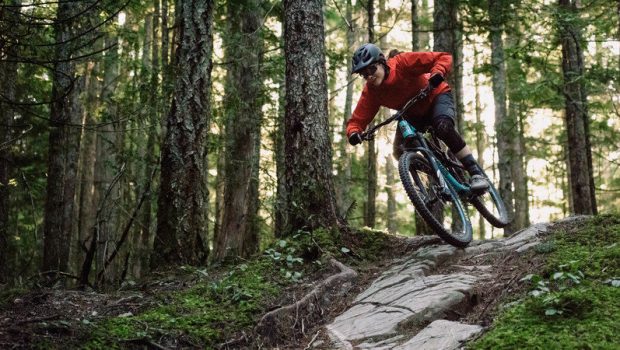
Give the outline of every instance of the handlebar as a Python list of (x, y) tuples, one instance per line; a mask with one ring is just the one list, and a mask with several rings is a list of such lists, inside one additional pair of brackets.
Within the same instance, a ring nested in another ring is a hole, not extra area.
[(380, 123), (374, 126), (360, 135), (362, 139), (368, 141), (374, 139), (374, 134), (382, 127), (398, 119), (414, 105), (429, 95), (432, 89), (429, 85), (421, 90), (413, 97), (398, 111), (393, 115), (387, 119)]

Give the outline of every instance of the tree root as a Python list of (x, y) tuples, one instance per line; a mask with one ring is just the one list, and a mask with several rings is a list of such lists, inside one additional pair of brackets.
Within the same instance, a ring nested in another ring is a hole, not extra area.
[(256, 327), (256, 332), (264, 337), (267, 343), (275, 344), (285, 340), (295, 339), (305, 336), (306, 329), (321, 321), (324, 314), (324, 309), (348, 292), (352, 286), (352, 281), (359, 275), (355, 271), (336, 260), (332, 258), (330, 264), (340, 270), (340, 272), (327, 278), (302, 298), (294, 303), (271, 311), (264, 315), (258, 323)]

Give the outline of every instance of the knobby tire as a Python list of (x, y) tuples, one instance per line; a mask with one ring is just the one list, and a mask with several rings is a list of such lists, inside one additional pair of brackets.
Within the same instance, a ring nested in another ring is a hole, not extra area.
[[(417, 189), (416, 181), (421, 182), (419, 178), (418, 171), (424, 173), (432, 181), (439, 183), (437, 176), (430, 165), (428, 160), (418, 153), (412, 152), (404, 152), (399, 159), (399, 173), (402, 183), (409, 198), (420, 215), (424, 219), (437, 235), (441, 237), (445, 242), (457, 247), (465, 247), (471, 242), (473, 233), (470, 221), (464, 205), (454, 190), (450, 187), (449, 195), (454, 207), (458, 212), (459, 217), (464, 218), (461, 222), (463, 228), (459, 234), (455, 234), (451, 228), (444, 227), (444, 224), (438, 221), (432, 212), (432, 208), (428, 207), (423, 197), (423, 193)], [(422, 190), (426, 192), (426, 196), (433, 196), (435, 191), (429, 185), (429, 189), (423, 188)]]

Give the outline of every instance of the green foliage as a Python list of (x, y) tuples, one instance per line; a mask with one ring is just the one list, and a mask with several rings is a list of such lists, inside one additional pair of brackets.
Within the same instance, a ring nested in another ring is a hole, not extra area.
[(271, 272), (278, 268), (271, 259), (263, 257), (234, 267), (221, 278), (211, 282), (205, 280), (186, 290), (158, 295), (159, 305), (138, 315), (112, 318), (98, 325), (92, 324), (92, 337), (84, 348), (91, 349), (104, 349), (117, 347), (124, 341), (139, 338), (144, 338), (156, 340), (162, 337), (188, 337), (194, 342), (198, 342), (211, 349), (239, 330), (254, 325), (257, 321), (256, 317), (263, 312), (268, 302), (276, 297), (281, 287), (287, 282)]
[(617, 301), (620, 296), (618, 277), (620, 273), (620, 267), (617, 263), (620, 257), (620, 216), (597, 216), (574, 229), (556, 232), (550, 239), (558, 248), (549, 253), (546, 267), (540, 275), (532, 274), (523, 278), (531, 283), (529, 294), (512, 307), (504, 310), (488, 333), (471, 345), (473, 349), (521, 348), (536, 349), (612, 349), (620, 342), (620, 305)]
[(302, 245), (298, 240), (299, 236), (308, 233), (300, 232), (287, 239), (282, 239), (277, 241), (274, 247), (270, 248), (265, 251), (265, 255), (272, 259), (276, 265), (280, 265), (280, 272), (285, 278), (290, 279), (294, 282), (299, 282), (303, 274), (302, 270), (303, 258), (297, 255), (301, 254)]
[(273, 304), (284, 288), (302, 280), (306, 276), (323, 268), (327, 259), (334, 256), (348, 264), (368, 263), (389, 251), (389, 237), (380, 231), (366, 230), (344, 234), (334, 231), (320, 229), (311, 232), (301, 231), (285, 239), (276, 240), (261, 255), (237, 265), (227, 265), (202, 269), (186, 267), (185, 272), (199, 277), (199, 282), (188, 289), (157, 294), (157, 304), (137, 315), (125, 314), (97, 323), (89, 321), (83, 322), (90, 335), (85, 345), (85, 349), (98, 349), (121, 348), (128, 340), (147, 339), (162, 344), (162, 339), (183, 338), (207, 348), (213, 348), (241, 330), (254, 326), (267, 307)]

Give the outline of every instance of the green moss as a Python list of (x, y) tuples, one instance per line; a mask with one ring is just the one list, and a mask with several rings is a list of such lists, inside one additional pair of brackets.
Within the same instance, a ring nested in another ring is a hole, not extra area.
[(360, 252), (360, 256), (366, 259), (374, 260), (378, 259), (383, 256), (389, 251), (390, 245), (390, 238), (388, 234), (382, 231), (373, 230), (365, 228), (357, 233), (360, 237), (361, 241), (359, 248)]
[(159, 339), (163, 336), (177, 338), (182, 336), (189, 337), (192, 341), (211, 349), (239, 330), (250, 327), (256, 323), (256, 317), (264, 311), (266, 301), (275, 298), (283, 281), (276, 278), (267, 278), (262, 276), (274, 270), (274, 264), (268, 257), (262, 257), (254, 261), (234, 267), (231, 271), (218, 281), (200, 283), (186, 290), (160, 295), (160, 305), (135, 316), (129, 317), (115, 317), (95, 326), (92, 337), (84, 347), (88, 349), (105, 349), (118, 347), (128, 340), (144, 338)]
[(165, 344), (161, 339), (186, 339), (205, 348), (214, 348), (244, 329), (252, 328), (285, 287), (322, 268), (330, 257), (335, 257), (347, 264), (375, 259), (388, 251), (390, 237), (383, 232), (368, 230), (342, 233), (337, 230), (319, 229), (312, 232), (300, 231), (291, 236), (276, 240), (262, 255), (235, 265), (231, 262), (212, 271), (215, 267), (200, 271), (200, 275), (214, 276), (220, 273), (221, 277), (199, 283), (186, 290), (166, 293), (157, 296), (159, 304), (137, 315), (129, 317), (115, 317), (90, 326), (92, 330), (89, 338), (83, 347), (89, 349), (124, 348), (129, 340), (146, 339)]
[(0, 290), (0, 308), (4, 308), (5, 306), (10, 304), (13, 303), (15, 299), (21, 295), (26, 294), (27, 290), (21, 287), (16, 287), (12, 288), (8, 288), (4, 290)]
[[(514, 307), (504, 310), (495, 321), (491, 330), (468, 347), (474, 349), (616, 349), (620, 341), (620, 287), (614, 287), (610, 281), (617, 280), (620, 275), (620, 243), (620, 217), (607, 215), (595, 217), (571, 229), (557, 232), (549, 238), (555, 248), (549, 254), (546, 267), (540, 276), (540, 282), (532, 288), (542, 293), (531, 293)], [(569, 273), (572, 278), (565, 278)]]

